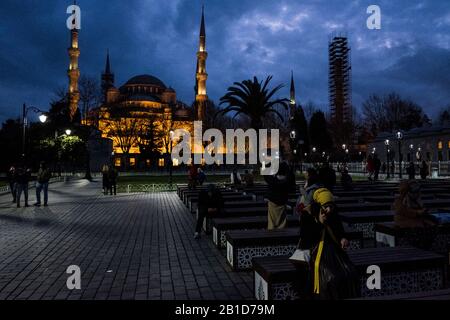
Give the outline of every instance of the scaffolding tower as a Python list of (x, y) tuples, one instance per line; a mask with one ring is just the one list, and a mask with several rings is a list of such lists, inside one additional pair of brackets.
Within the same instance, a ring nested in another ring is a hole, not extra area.
[(350, 48), (348, 42), (347, 34), (331, 34), (329, 41), (329, 101), (332, 121), (338, 126), (344, 123), (350, 123), (352, 120), (351, 73)]

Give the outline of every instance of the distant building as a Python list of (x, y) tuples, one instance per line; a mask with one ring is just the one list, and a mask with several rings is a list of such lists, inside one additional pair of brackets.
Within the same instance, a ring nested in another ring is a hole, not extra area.
[[(403, 156), (403, 162), (418, 161), (424, 160), (436, 162), (441, 161), (450, 161), (450, 127), (436, 127), (418, 128), (402, 133), (401, 146), (401, 153)], [(367, 149), (368, 153), (376, 153), (383, 162), (386, 161), (388, 152), (397, 162), (399, 158), (399, 141), (394, 133), (382, 133), (377, 136)], [(389, 140), (389, 146), (386, 146), (386, 140)]]

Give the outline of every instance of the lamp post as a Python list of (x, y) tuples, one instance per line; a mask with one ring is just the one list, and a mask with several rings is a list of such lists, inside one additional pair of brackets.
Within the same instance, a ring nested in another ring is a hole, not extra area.
[(388, 139), (385, 140), (386, 150), (386, 161), (387, 179), (390, 179), (390, 158), (389, 154), (390, 150), (389, 151), (390, 140)]
[(402, 132), (398, 131), (396, 134), (397, 140), (398, 140), (398, 144), (399, 162), (399, 178), (401, 181), (402, 177), (402, 166), (403, 156), (401, 150), (401, 141), (403, 137), (403, 136)]
[(172, 129), (170, 132), (170, 145), (169, 162), (169, 183), (170, 187), (172, 187), (173, 179), (173, 163), (172, 158), (173, 142), (173, 138), (174, 132)]
[(28, 120), (27, 116), (29, 111), (32, 111), (36, 113), (40, 113), (39, 119), (41, 123), (45, 123), (47, 120), (47, 115), (41, 110), (33, 106), (27, 107), (25, 103), (23, 105), (22, 122), (23, 126), (22, 139), (22, 157), (25, 161), (26, 151), (26, 129), (28, 124)]
[(347, 149), (347, 145), (345, 143), (344, 145), (343, 143), (342, 148), (344, 155), (344, 160), (343, 158), (344, 162), (347, 162), (346, 155), (345, 153)]
[(409, 147), (410, 161), (413, 162), (414, 162), (414, 152), (413, 154), (414, 145), (412, 144), (411, 143)]

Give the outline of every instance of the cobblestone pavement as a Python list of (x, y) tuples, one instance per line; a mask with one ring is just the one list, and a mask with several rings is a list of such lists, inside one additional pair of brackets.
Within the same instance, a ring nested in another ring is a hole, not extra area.
[[(175, 193), (139, 194), (104, 196), (100, 193), (100, 183), (81, 180), (51, 184), (49, 195), (49, 207), (14, 208), (8, 195), (0, 196), (0, 299), (215, 299), (252, 299), (252, 288), (253, 282), (251, 273), (235, 273), (227, 266), (224, 254), (216, 249), (210, 240), (205, 237), (198, 241), (193, 239), (194, 227), (193, 217), (186, 209)], [(69, 290), (65, 284), (69, 276), (65, 271), (69, 265), (78, 265), (81, 269), (81, 290)], [(34, 190), (30, 190), (30, 205), (35, 202)]]

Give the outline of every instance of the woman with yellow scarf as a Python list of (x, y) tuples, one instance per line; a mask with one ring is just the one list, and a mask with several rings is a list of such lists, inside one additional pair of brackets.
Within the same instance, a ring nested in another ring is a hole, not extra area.
[(301, 212), (300, 227), (301, 225), (299, 249), (303, 250), (307, 250), (311, 251), (309, 265), (311, 280), (311, 291), (313, 299), (321, 299), (333, 300), (350, 298), (359, 296), (359, 278), (356, 270), (345, 251), (349, 245), (348, 241), (345, 237), (344, 230), (335, 205), (332, 193), (327, 189), (322, 187), (317, 189), (314, 193), (312, 203)]

